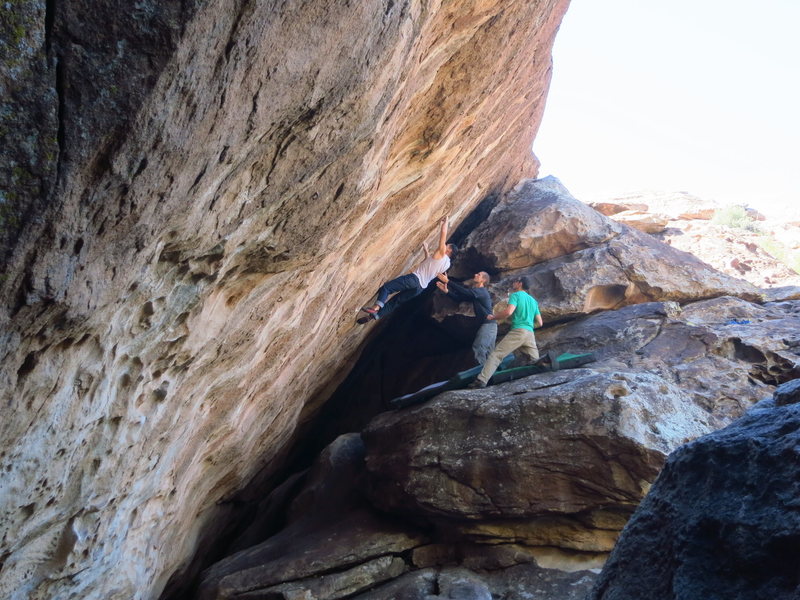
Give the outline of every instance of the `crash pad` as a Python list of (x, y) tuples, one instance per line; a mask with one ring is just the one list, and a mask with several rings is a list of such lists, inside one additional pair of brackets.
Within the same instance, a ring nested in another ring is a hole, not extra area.
[[(513, 354), (506, 356), (489, 382), (491, 384), (501, 383), (533, 375), (556, 370), (574, 368), (587, 364), (596, 360), (594, 353), (575, 354), (569, 353), (561, 353), (554, 361), (553, 366), (533, 365), (512, 368), (508, 368), (514, 358)], [(448, 380), (431, 384), (415, 392), (393, 399), (388, 403), (394, 408), (401, 408), (423, 402), (443, 392), (464, 388), (475, 379), (482, 369), (479, 365), (468, 370), (457, 373)]]

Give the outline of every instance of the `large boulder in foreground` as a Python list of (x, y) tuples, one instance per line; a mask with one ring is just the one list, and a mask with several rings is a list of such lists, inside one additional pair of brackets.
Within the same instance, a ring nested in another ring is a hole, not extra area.
[[(534, 557), (529, 549), (508, 540), (489, 543), (472, 543), (441, 536), (432, 540), (430, 528), (424, 534), (416, 525), (379, 514), (364, 503), (356, 485), (364, 470), (363, 444), (358, 433), (339, 437), (322, 452), (308, 472), (301, 475), (302, 489), (285, 510), (286, 524), (281, 531), (217, 563), (203, 573), (197, 596), (203, 600), (239, 598), (335, 600), (341, 598), (428, 600), (435, 598), (491, 598), (493, 594), (504, 595), (519, 589), (538, 593), (546, 600), (582, 600), (595, 575), (585, 571), (547, 568), (537, 564), (548, 559), (546, 554)], [(271, 495), (281, 495), (279, 488)]]
[(768, 399), (728, 427), (703, 437), (677, 450), (670, 458), (654, 486), (626, 527), (591, 596), (591, 600), (639, 600), (646, 598), (693, 600), (726, 599), (797, 600), (800, 589), (800, 514), (797, 507), (800, 496), (800, 403), (777, 406)]
[[(464, 390), (445, 393), (422, 406), (377, 416), (362, 434), (366, 447), (367, 485), (369, 500), (382, 511), (431, 520), (470, 539), (520, 542), (532, 546), (558, 547), (583, 552), (609, 552), (615, 533), (625, 520), (617, 515), (630, 513), (647, 491), (670, 450), (710, 429), (705, 413), (677, 388), (657, 376), (639, 373), (578, 369), (531, 377), (477, 391)], [(577, 517), (570, 522), (557, 517)]]

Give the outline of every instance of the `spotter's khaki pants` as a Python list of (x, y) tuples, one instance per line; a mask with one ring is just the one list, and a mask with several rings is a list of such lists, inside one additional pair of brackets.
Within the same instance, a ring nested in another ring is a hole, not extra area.
[(534, 333), (526, 329), (512, 329), (496, 346), (493, 352), (489, 355), (483, 368), (477, 379), (485, 383), (487, 383), (504, 357), (515, 350), (520, 349), (524, 353), (532, 360), (537, 360), (539, 357), (539, 352), (535, 340)]

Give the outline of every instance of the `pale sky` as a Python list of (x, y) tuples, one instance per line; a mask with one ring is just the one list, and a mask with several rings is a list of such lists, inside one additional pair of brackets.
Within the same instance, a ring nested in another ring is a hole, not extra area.
[(682, 191), (722, 203), (745, 203), (767, 213), (800, 207), (800, 0), (602, 0), (572, 0), (555, 42), (553, 76), (543, 122), (533, 148), (541, 163), (540, 176), (555, 175), (581, 201), (641, 190)]

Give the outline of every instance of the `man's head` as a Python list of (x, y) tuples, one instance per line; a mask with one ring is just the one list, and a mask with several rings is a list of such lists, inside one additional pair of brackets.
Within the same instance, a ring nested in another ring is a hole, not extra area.
[(527, 277), (519, 277), (512, 280), (512, 289), (515, 291), (525, 290), (526, 292), (529, 288), (529, 283)]
[(481, 271), (482, 272), (474, 273), (473, 280), (475, 287), (484, 287), (490, 283), (490, 277), (488, 273)]
[(447, 244), (445, 252), (447, 256), (454, 259), (458, 251), (458, 247), (454, 244), (450, 243), (452, 244)]

